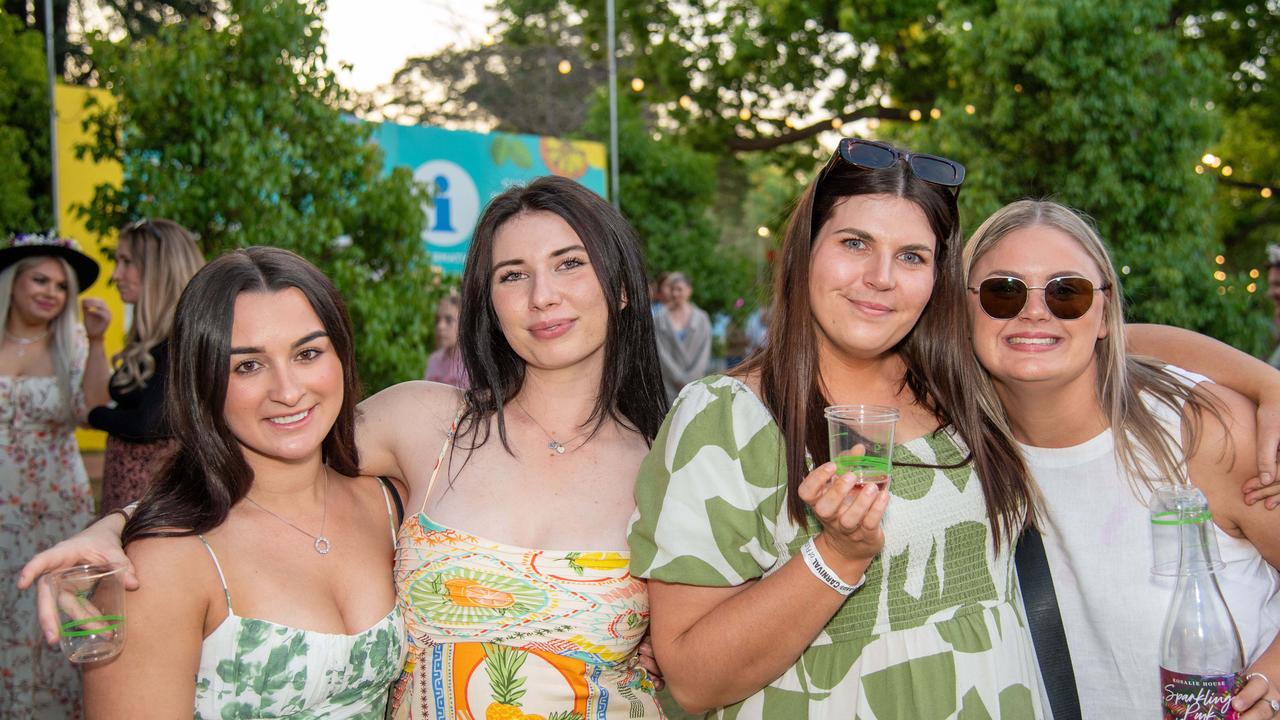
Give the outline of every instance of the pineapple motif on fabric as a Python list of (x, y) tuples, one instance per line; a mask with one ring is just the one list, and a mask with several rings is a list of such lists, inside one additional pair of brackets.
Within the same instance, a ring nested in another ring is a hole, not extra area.
[(435, 522), (420, 512), (401, 527), (396, 557), (396, 581), (411, 642), (410, 657), (392, 695), (390, 716), (402, 720), (602, 720), (662, 717), (649, 676), (636, 662), (635, 651), (648, 626), (648, 601), (644, 583), (630, 575), (628, 553), (542, 550), (497, 543)]
[(647, 598), (643, 584), (629, 575), (627, 554), (612, 552), (562, 552), (520, 548), (484, 540), (419, 516), (402, 527), (396, 574), (401, 596), (408, 601), (406, 621), (413, 641), (409, 663), (392, 696), (393, 718), (469, 718), (489, 720), (571, 720), (660, 717), (649, 677), (634, 661), (635, 648), (648, 626)]

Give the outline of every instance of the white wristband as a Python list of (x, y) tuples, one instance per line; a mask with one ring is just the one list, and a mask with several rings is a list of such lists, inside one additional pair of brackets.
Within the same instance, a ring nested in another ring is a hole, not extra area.
[(851, 585), (844, 583), (840, 578), (825, 562), (816, 547), (814, 539), (810, 539), (801, 546), (801, 553), (809, 570), (819, 579), (842, 595), (846, 596), (850, 595), (865, 583), (865, 575), (859, 580), (857, 584)]

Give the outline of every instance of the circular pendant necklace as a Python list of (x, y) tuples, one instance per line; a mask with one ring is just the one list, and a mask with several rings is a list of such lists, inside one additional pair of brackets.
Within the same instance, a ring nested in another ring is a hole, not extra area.
[(563, 455), (574, 448), (568, 447), (574, 442), (586, 435), (585, 431), (574, 436), (563, 442), (558, 441), (536, 418), (531, 415), (517, 397), (512, 399), (521, 410), (543, 433), (549, 441), (547, 447), (556, 455)]
[(320, 533), (316, 535), (309, 532), (274, 512), (262, 506), (246, 494), (244, 498), (256, 507), (314, 540), (313, 545), (316, 552), (321, 555), (328, 555), (332, 546), (330, 542), (324, 534), (325, 522), (327, 518), (327, 488), (329, 483), (328, 475), (322, 463), (321, 471), (325, 476), (325, 485), (322, 506), (322, 519), (320, 527)]

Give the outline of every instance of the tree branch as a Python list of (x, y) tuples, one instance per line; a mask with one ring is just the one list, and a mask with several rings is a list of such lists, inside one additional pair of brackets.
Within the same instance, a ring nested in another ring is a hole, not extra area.
[[(832, 130), (831, 120), (825, 120), (802, 128), (798, 128), (776, 136), (747, 138), (736, 136), (728, 140), (727, 145), (730, 150), (739, 151), (758, 151), (771, 149), (795, 142), (811, 138), (824, 131)], [(884, 108), (876, 105), (862, 108), (856, 111), (838, 117), (844, 123), (862, 119), (909, 120), (908, 111), (898, 108)]]

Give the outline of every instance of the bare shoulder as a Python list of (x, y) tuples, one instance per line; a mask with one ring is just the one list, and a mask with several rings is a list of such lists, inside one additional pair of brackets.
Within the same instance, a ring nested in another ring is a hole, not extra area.
[(727, 373), (728, 376), (742, 383), (752, 391), (758, 397), (762, 397), (762, 373), (758, 370), (753, 370), (748, 372), (743, 372), (731, 371)]
[[(129, 593), (128, 603), (145, 609), (147, 615), (164, 614), (202, 623), (210, 600), (218, 595), (221, 586), (214, 563), (208, 550), (198, 537), (191, 536), (176, 537), (150, 537), (131, 542), (125, 551), (133, 565), (140, 584), (138, 589)], [(184, 592), (174, 593), (173, 588), (183, 588)]]
[(1189, 403), (1183, 410), (1184, 428), (1191, 424), (1199, 429), (1198, 443), (1188, 459), (1192, 479), (1208, 494), (1219, 492), (1233, 505), (1243, 497), (1239, 486), (1256, 472), (1255, 449), (1256, 434), (1255, 405), (1250, 399), (1227, 387), (1213, 382), (1203, 382), (1196, 386), (1195, 392), (1211, 404), (1212, 411), (1202, 411), (1199, 418), (1191, 417), (1192, 410)]
[(424, 422), (432, 424), (451, 421), (463, 399), (463, 392), (456, 387), (429, 381), (410, 381), (391, 386), (377, 393), (360, 403), (358, 407), (361, 421), (401, 425), (414, 423), (406, 428), (420, 431)]

